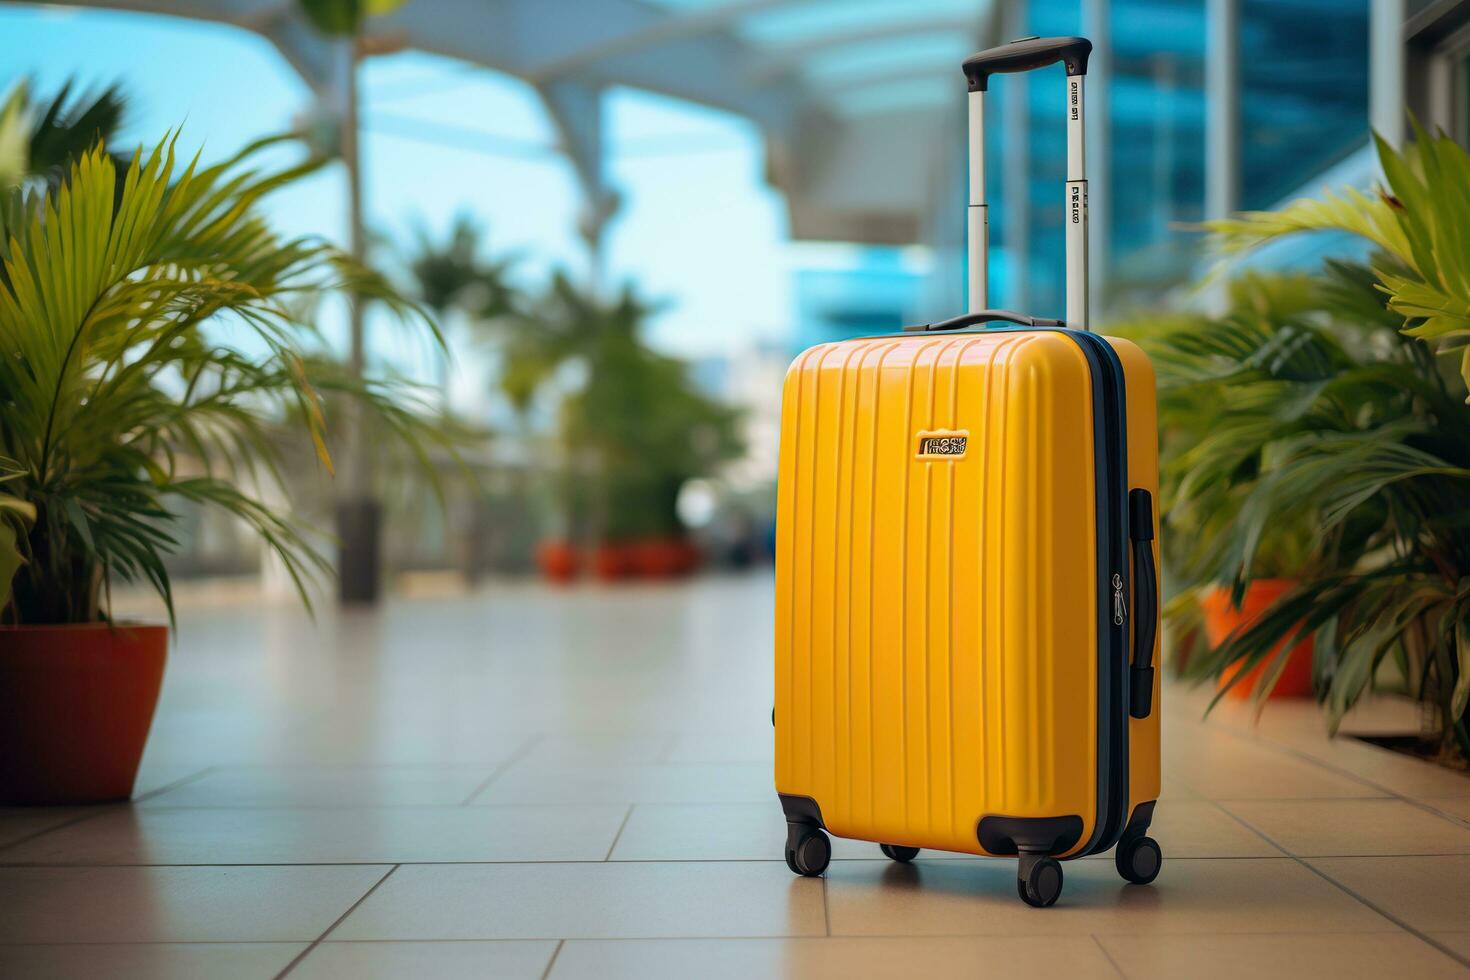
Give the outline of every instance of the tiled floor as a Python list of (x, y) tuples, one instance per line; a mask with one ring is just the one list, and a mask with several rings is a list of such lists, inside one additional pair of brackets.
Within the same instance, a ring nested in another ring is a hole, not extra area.
[[(1350, 740), (1326, 741), (1312, 705), (1273, 706), (1256, 728), (1234, 707), (1201, 721), (1198, 694), (1170, 690), (1165, 702), (1166, 784), (1154, 827), (1167, 861), (1154, 887), (1123, 886), (1107, 858), (1070, 863), (1059, 906), (1035, 911), (1016, 900), (1013, 863), (927, 853), (909, 867), (884, 861), (870, 843), (839, 842), (825, 880), (794, 879), (780, 859), (784, 828), (771, 785), (769, 581), (761, 576), (661, 587), (553, 591), (530, 585), (496, 585), (474, 596), (404, 599), (375, 614), (322, 615), (315, 626), (287, 605), (219, 604), (186, 608), (134, 806), (0, 813), (0, 977), (469, 977), (534, 978), (1009, 976), (1110, 977), (1470, 977), (1470, 779)], [(1360, 716), (1354, 724), (1401, 725), (1390, 711)]]

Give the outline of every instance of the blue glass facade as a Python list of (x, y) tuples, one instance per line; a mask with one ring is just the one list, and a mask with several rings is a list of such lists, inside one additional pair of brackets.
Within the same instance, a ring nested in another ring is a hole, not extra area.
[[(1143, 302), (1169, 288), (1188, 283), (1199, 267), (1199, 235), (1185, 227), (1204, 218), (1206, 166), (1205, 58), (1208, 33), (1204, 0), (1115, 0), (1110, 4), (1111, 76), (1105, 92), (1094, 88), (1089, 94), (1088, 113), (1106, 120), (1109, 172), (1107, 186), (1107, 305), (1114, 309)], [(1365, 144), (1368, 132), (1368, 0), (1242, 0), (1240, 15), (1241, 208), (1268, 208), (1311, 183), (1312, 178)], [(992, 276), (992, 303), (1060, 317), (1063, 305), (1062, 216), (1065, 146), (1060, 76), (1050, 71), (1024, 80), (1000, 78), (992, 87), (987, 110), (992, 242), (999, 252), (1014, 253), (1017, 242), (1024, 243), (1024, 257), (1013, 263), (1013, 276)], [(1081, 5), (1075, 0), (1033, 0), (1027, 5), (1023, 33), (1045, 36), (1083, 32)], [(1010, 84), (1025, 84), (1025, 146), (1011, 146), (1005, 116), (1018, 102), (1004, 92)], [(1016, 226), (1017, 188), (1005, 186), (1007, 176), (1024, 172), (1030, 225), (1021, 234)], [(1020, 167), (1007, 155), (1025, 154)]]

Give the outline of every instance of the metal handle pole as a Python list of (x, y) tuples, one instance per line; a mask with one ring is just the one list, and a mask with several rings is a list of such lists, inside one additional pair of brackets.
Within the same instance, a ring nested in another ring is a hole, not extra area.
[(1084, 75), (1078, 74), (1067, 76), (1067, 154), (1065, 258), (1066, 272), (1066, 321), (1070, 327), (1089, 330), (1088, 293), (1088, 185), (1085, 174), (1084, 113)]
[(988, 219), (985, 201), (985, 183), (983, 91), (969, 91), (968, 96), (968, 157), (969, 161), (967, 223), (968, 282), (968, 312), (974, 313), (988, 309)]

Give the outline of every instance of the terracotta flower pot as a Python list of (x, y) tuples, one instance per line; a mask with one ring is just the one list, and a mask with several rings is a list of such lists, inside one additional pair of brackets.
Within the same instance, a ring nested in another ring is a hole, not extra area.
[(632, 548), (625, 542), (606, 542), (597, 546), (592, 555), (591, 565), (594, 573), (601, 581), (617, 581), (630, 577), (636, 570)]
[[(1207, 639), (1211, 646), (1218, 646), (1234, 631), (1255, 622), (1286, 592), (1298, 584), (1295, 580), (1275, 579), (1253, 580), (1247, 588), (1240, 609), (1231, 606), (1229, 589), (1221, 588), (1210, 591), (1202, 601)], [(1285, 666), (1269, 696), (1275, 698), (1312, 696), (1313, 692), (1313, 642), (1310, 636), (1293, 645)], [(1226, 693), (1228, 698), (1243, 699), (1251, 698), (1256, 682), (1286, 641), (1271, 650), (1271, 655), (1252, 669)], [(1218, 679), (1218, 686), (1223, 689), (1241, 671), (1238, 663), (1226, 669)]]
[(536, 553), (537, 562), (545, 579), (555, 583), (568, 583), (575, 579), (581, 571), (581, 557), (575, 547), (571, 543), (561, 540), (549, 540), (538, 545)]
[(63, 805), (125, 800), (130, 797), (159, 694), (167, 652), (167, 626), (83, 624), (79, 625), (0, 627), (0, 805)]
[(690, 574), (697, 562), (697, 553), (691, 543), (685, 539), (677, 537), (641, 538), (631, 548), (633, 563), (639, 575), (650, 578), (669, 578)]

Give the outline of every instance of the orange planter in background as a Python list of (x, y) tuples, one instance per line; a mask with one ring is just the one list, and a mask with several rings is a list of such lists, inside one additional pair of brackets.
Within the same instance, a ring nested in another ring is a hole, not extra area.
[[(1233, 631), (1256, 622), (1282, 595), (1299, 583), (1293, 580), (1277, 579), (1253, 580), (1247, 588), (1240, 609), (1231, 605), (1229, 588), (1217, 588), (1208, 593), (1201, 603), (1204, 614), (1206, 637), (1212, 647), (1220, 645)], [(1291, 650), (1285, 667), (1269, 697), (1304, 697), (1312, 695), (1313, 642), (1310, 636), (1296, 644)], [(1284, 644), (1285, 639), (1272, 650), (1270, 656), (1249, 671), (1247, 676), (1231, 687), (1226, 696), (1237, 699), (1250, 699), (1258, 679)], [(1234, 665), (1222, 672), (1217, 685), (1222, 689), (1239, 673), (1240, 665)]]
[(599, 579), (606, 582), (617, 581), (631, 577), (636, 570), (631, 546), (624, 542), (605, 542), (598, 545), (592, 553), (591, 565), (594, 575)]
[(160, 691), (167, 650), (167, 627), (159, 625), (78, 624), (0, 627), (0, 805), (63, 805), (127, 800), (130, 796)]
[(538, 545), (536, 552), (537, 562), (545, 578), (549, 581), (560, 584), (569, 583), (577, 577), (581, 568), (581, 557), (576, 547), (569, 542), (560, 540), (547, 540)]
[(662, 579), (683, 576), (693, 572), (698, 562), (698, 551), (690, 541), (680, 537), (669, 536), (640, 539), (631, 545), (632, 558), (637, 572), (642, 577)]

